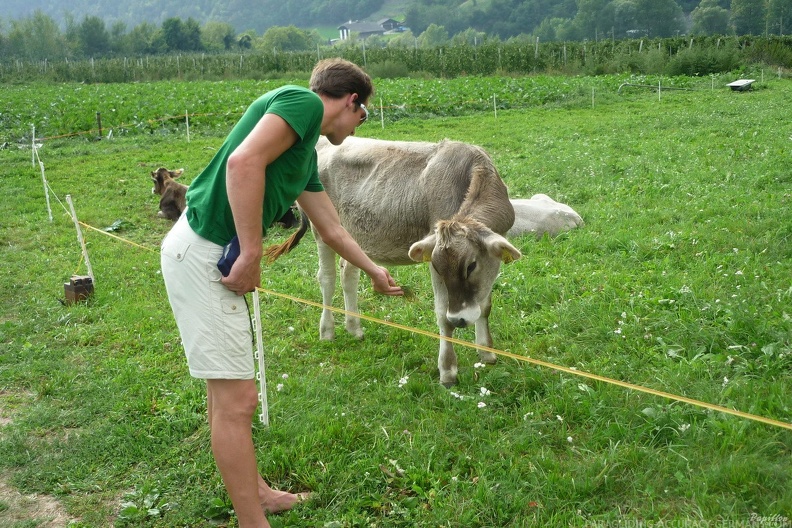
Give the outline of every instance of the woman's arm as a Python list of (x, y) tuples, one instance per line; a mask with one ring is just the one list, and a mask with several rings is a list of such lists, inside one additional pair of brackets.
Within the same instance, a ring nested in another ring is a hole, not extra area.
[(307, 214), (322, 240), (344, 259), (364, 272), (371, 278), (373, 288), (380, 293), (388, 295), (404, 295), (401, 287), (397, 286), (394, 280), (386, 269), (375, 264), (363, 251), (357, 243), (342, 226), (336, 210), (326, 192), (305, 192), (301, 193), (297, 200), (302, 210)]
[(262, 243), (262, 222), (266, 167), (292, 146), (298, 139), (296, 132), (280, 117), (274, 114), (265, 114), (251, 132), (229, 157), (227, 164), (226, 182), (228, 196), (240, 245), (240, 256), (232, 267), (228, 276), (220, 279), (224, 285), (239, 295), (252, 291), (260, 284), (261, 271), (260, 264), (263, 252)]

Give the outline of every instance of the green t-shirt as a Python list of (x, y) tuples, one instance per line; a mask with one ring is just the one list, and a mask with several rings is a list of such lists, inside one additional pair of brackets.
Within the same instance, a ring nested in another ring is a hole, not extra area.
[(265, 189), (263, 207), (262, 227), (265, 234), (270, 225), (285, 214), (298, 196), (304, 191), (322, 192), (323, 188), (319, 180), (315, 147), (319, 137), (324, 109), (323, 103), (317, 94), (303, 87), (288, 85), (268, 92), (252, 103), (230, 133), (219, 150), (207, 166), (191, 183), (187, 192), (187, 219), (192, 229), (202, 237), (220, 245), (226, 245), (236, 234), (235, 227), (226, 189), (226, 166), (228, 158), (253, 129), (265, 114), (272, 113), (281, 117), (293, 128), (299, 138), (296, 143), (266, 168)]

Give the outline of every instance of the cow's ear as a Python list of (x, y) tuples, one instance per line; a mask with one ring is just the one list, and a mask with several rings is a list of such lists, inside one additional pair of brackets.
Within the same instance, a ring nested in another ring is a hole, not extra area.
[(432, 234), (411, 245), (409, 252), (409, 256), (413, 261), (420, 262), (427, 262), (431, 261), (431, 256), (436, 244), (436, 234)]
[(507, 264), (521, 257), (521, 252), (515, 247), (504, 237), (498, 234), (494, 234), (486, 239), (488, 250), (493, 257), (500, 259), (503, 263)]
[(173, 179), (177, 179), (178, 178), (183, 174), (184, 170), (182, 167), (181, 169), (173, 170), (174, 171), (169, 171)]

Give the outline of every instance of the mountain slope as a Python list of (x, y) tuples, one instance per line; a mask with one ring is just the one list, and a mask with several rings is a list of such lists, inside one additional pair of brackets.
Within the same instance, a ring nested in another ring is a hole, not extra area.
[(38, 9), (64, 27), (69, 18), (78, 23), (88, 16), (100, 17), (108, 28), (118, 21), (122, 22), (130, 29), (145, 21), (159, 26), (166, 18), (177, 17), (183, 20), (193, 18), (201, 24), (211, 20), (231, 23), (239, 32), (252, 29), (259, 33), (274, 25), (294, 25), (300, 27), (314, 27), (318, 25), (338, 25), (350, 19), (377, 20), (383, 18), (403, 19), (406, 9), (417, 0), (194, 0), (187, 2), (180, 0), (129, 0), (123, 3), (112, 0), (4, 0), (0, 18), (8, 28), (8, 21), (31, 17)]

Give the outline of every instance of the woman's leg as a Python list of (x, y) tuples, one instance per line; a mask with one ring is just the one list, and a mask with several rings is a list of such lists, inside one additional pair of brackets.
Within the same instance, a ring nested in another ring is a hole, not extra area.
[(270, 526), (264, 515), (259, 494), (259, 477), (252, 436), (252, 419), (258, 403), (255, 380), (225, 380), (209, 379), (207, 383), (208, 414), (211, 433), (211, 443), (214, 457), (237, 516), (240, 528), (265, 528)]

